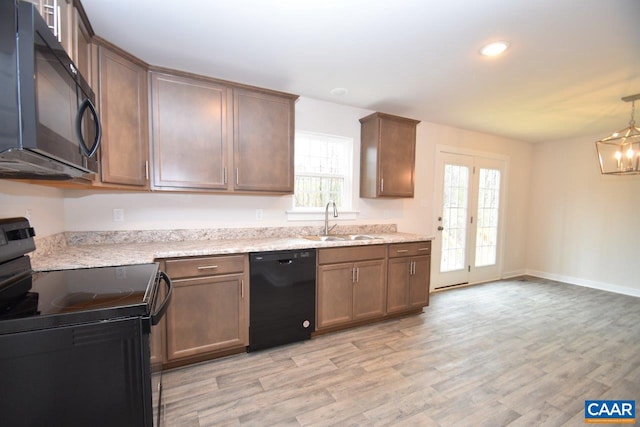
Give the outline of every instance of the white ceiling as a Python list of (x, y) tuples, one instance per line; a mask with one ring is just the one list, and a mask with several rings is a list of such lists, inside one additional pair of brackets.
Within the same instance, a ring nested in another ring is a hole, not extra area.
[[(606, 135), (627, 125), (632, 107), (619, 98), (640, 92), (640, 0), (222, 0), (206, 1), (182, 0), (81, 0), (96, 33), (149, 63), (348, 105), (534, 142), (588, 135)], [(488, 59), (477, 54), (483, 43), (503, 39), (512, 45), (503, 57)], [(328, 92), (335, 87), (348, 88), (348, 95), (334, 96)]]

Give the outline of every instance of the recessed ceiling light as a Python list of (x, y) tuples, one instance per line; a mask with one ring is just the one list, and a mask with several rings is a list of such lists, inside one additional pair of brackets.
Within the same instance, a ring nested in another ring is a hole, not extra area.
[(506, 41), (496, 41), (498, 42), (493, 42), (486, 45), (479, 52), (484, 56), (496, 56), (501, 54), (509, 48), (510, 43)]
[(343, 96), (347, 94), (348, 92), (349, 91), (345, 88), (334, 88), (330, 90), (330, 94), (336, 96)]

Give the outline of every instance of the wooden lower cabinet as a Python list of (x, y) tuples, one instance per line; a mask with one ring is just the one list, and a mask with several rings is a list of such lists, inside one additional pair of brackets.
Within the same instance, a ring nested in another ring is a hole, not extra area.
[[(325, 329), (367, 319), (383, 317), (385, 313), (386, 295), (386, 248), (382, 246), (374, 247), (362, 247), (327, 249), (320, 250), (318, 258), (319, 262), (317, 280), (317, 330)], [(338, 258), (351, 262), (337, 263), (330, 262)], [(366, 258), (379, 258), (370, 260)]]
[(385, 275), (385, 268), (384, 261), (377, 261), (361, 262), (354, 264), (356, 272), (356, 279), (353, 286), (353, 320), (360, 320), (372, 318), (381, 317), (385, 314), (385, 298), (386, 284), (384, 279)]
[[(188, 360), (195, 357), (241, 347), (248, 345), (248, 263), (246, 255), (173, 260), (165, 262), (165, 270), (172, 279), (173, 287), (173, 296), (166, 313), (166, 361)], [(192, 264), (199, 277), (173, 277), (188, 272), (188, 264)], [(216, 267), (226, 270), (235, 265), (237, 272), (228, 274), (215, 274)], [(243, 258), (244, 263), (237, 264), (237, 258)]]
[(387, 284), (387, 313), (397, 313), (427, 306), (429, 302), (430, 268), (430, 242), (390, 245), (389, 254)]
[(326, 265), (318, 267), (317, 296), (317, 328), (323, 328), (347, 323), (352, 320), (353, 306), (353, 263), (346, 264)]

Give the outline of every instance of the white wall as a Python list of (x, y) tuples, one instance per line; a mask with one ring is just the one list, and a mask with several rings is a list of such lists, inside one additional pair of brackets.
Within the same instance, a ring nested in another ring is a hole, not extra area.
[(637, 220), (640, 216), (640, 176), (604, 176), (600, 174), (594, 142), (603, 136), (602, 135), (536, 144), (534, 148), (532, 177), (531, 210), (529, 225), (527, 267), (532, 274), (582, 285), (597, 287), (640, 296), (640, 263), (637, 259), (640, 231)]
[(0, 218), (17, 217), (27, 216), (27, 210), (30, 214), (30, 223), (35, 229), (38, 237), (43, 237), (59, 233), (65, 230), (63, 191), (55, 188), (4, 180), (0, 180)]

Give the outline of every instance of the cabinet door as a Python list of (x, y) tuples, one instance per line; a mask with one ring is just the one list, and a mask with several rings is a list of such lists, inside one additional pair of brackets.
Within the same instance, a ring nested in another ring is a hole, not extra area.
[(147, 187), (148, 145), (147, 73), (145, 68), (104, 46), (99, 46), (99, 84), (100, 114), (103, 129), (101, 147), (101, 178), (103, 182), (141, 187)]
[(385, 283), (385, 264), (384, 260), (374, 260), (376, 261), (359, 262), (355, 264), (356, 273), (355, 281), (353, 287), (353, 320), (358, 320), (383, 316), (385, 312), (385, 296), (386, 292)]
[(392, 258), (388, 260), (387, 304), (387, 313), (392, 313), (404, 311), (408, 308), (409, 300), (409, 277), (411, 266), (411, 258), (403, 257), (401, 258)]
[(415, 147), (416, 125), (410, 121), (381, 118), (380, 123), (380, 140), (378, 160), (379, 174), (379, 195), (394, 197), (413, 197), (414, 188)]
[(82, 76), (94, 87), (93, 83), (91, 80), (93, 69), (92, 71), (91, 36), (82, 19), (79, 12), (74, 9), (73, 12), (73, 31), (72, 36), (73, 40), (72, 53), (72, 58)]
[(245, 191), (262, 191), (282, 193), (293, 193), (294, 177), (293, 161), (294, 127), (294, 98), (281, 96), (243, 89), (234, 89), (234, 136), (233, 140), (234, 152), (234, 189)]
[(171, 302), (166, 313), (167, 359), (171, 360), (229, 348), (248, 345), (248, 326), (246, 320), (245, 284), (244, 275), (224, 275), (200, 278), (173, 280), (174, 289)]
[(427, 306), (429, 302), (430, 268), (430, 256), (421, 256), (413, 258), (414, 267), (413, 268), (413, 273), (410, 278), (409, 297), (409, 303), (410, 307), (420, 307)]
[(164, 188), (227, 189), (227, 87), (209, 81), (158, 73), (151, 73), (152, 107), (152, 138), (154, 166), (154, 187)]
[(347, 264), (337, 264), (323, 265), (318, 267), (317, 299), (317, 325), (318, 329), (347, 323), (352, 320), (353, 306), (353, 285), (354, 273), (353, 264), (349, 263)]

